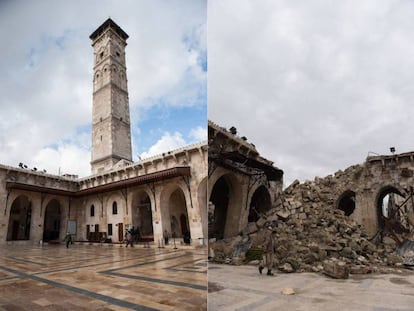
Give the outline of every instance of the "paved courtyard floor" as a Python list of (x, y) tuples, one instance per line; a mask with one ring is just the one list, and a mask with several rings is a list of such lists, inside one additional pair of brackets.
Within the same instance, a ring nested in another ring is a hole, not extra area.
[[(392, 274), (379, 274), (352, 276), (346, 280), (335, 280), (320, 274), (310, 273), (300, 273), (288, 274), (276, 273), (275, 276), (259, 275), (257, 267), (253, 266), (239, 266), (208, 264), (208, 278), (209, 284), (208, 311), (255, 310), (324, 311), (368, 310), (373, 311), (414, 311), (414, 272), (409, 270), (401, 269)], [(296, 292), (292, 295), (282, 294), (283, 288), (291, 288)]]
[(144, 248), (140, 245), (130, 248), (117, 246), (81, 245), (74, 244), (67, 249), (64, 245), (32, 246), (1, 246), (0, 251), (0, 310), (16, 311), (23, 310), (207, 310), (207, 257), (205, 249)]

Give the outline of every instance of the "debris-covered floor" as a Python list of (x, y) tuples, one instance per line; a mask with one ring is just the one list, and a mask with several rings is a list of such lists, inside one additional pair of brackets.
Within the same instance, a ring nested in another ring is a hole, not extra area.
[(385, 271), (390, 267), (404, 268), (414, 266), (414, 247), (413, 234), (414, 228), (409, 224), (405, 228), (399, 217), (391, 217), (382, 219), (383, 223), (387, 225), (377, 232), (376, 236), (370, 236), (362, 225), (347, 216), (343, 210), (337, 209), (332, 205), (323, 203), (318, 196), (304, 196), (306, 185), (296, 184), (285, 190), (280, 204), (265, 214), (261, 214), (257, 221), (248, 223), (245, 229), (236, 237), (211, 242), (209, 256), (212, 261), (218, 263), (244, 264), (263, 258), (260, 254), (265, 247), (263, 243), (268, 235), (273, 232), (274, 245), (273, 264), (274, 269), (288, 273), (295, 272), (322, 272), (334, 278), (347, 278), (349, 274), (359, 274), (380, 273)]
[(337, 310), (406, 311), (413, 310), (414, 302), (414, 272), (406, 269), (394, 269), (394, 273), (380, 274), (351, 275), (347, 280), (332, 279), (317, 273), (277, 273), (273, 276), (259, 275), (258, 271), (256, 266), (248, 265), (239, 266), (209, 263), (208, 273), (209, 283), (208, 310), (288, 310), (325, 311)]

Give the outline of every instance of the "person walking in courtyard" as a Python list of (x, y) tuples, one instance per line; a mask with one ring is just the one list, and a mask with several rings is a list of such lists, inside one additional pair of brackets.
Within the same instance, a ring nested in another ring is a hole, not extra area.
[(128, 245), (132, 245), (130, 246), (133, 247), (133, 239), (132, 234), (130, 230), (127, 230), (125, 235), (126, 239), (126, 247), (128, 247)]
[(169, 234), (167, 230), (164, 230), (164, 239), (165, 245), (168, 245), (169, 239)]
[(141, 236), (139, 227), (138, 226), (135, 230), (134, 238), (134, 242), (137, 243), (141, 240)]
[(266, 266), (267, 270), (267, 275), (271, 276), (273, 275), (272, 271), (273, 265), (273, 259), (276, 247), (275, 240), (276, 230), (275, 232), (271, 226), (267, 228), (272, 231), (267, 234), (265, 241), (264, 246), (263, 244), (264, 253), (262, 262), (259, 265), (259, 272), (261, 275), (263, 270)]
[(130, 230), (131, 235), (133, 243), (134, 242), (136, 242), (136, 237), (137, 233), (135, 227), (136, 226), (132, 226), (132, 228)]
[(72, 239), (72, 237), (70, 233), (68, 231), (64, 239), (64, 240), (66, 244), (66, 248), (70, 247), (69, 246), (69, 244), (73, 244)]

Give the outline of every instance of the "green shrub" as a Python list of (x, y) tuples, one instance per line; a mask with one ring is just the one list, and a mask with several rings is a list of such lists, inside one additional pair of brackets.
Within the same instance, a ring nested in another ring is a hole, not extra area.
[(255, 260), (262, 260), (263, 253), (263, 249), (258, 247), (252, 247), (246, 252), (245, 261), (248, 262)]

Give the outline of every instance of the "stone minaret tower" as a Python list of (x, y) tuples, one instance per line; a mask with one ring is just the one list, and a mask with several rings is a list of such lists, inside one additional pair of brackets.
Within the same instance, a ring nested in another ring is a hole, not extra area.
[(93, 174), (101, 172), (110, 169), (121, 160), (132, 162), (131, 139), (129, 105), (127, 83), (125, 53), (126, 41), (129, 36), (114, 22), (109, 18), (96, 30), (90, 36), (94, 53), (93, 105), (92, 118), (92, 148), (91, 169)]

